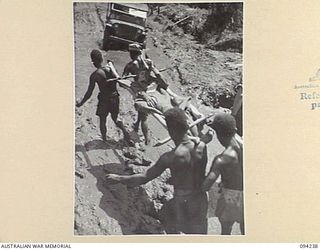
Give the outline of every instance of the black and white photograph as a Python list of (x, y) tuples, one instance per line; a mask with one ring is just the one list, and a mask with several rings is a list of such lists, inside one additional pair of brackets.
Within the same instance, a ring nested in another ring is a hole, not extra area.
[(73, 2), (74, 79), (74, 137), (75, 141), (74, 172), (74, 189), (74, 236), (100, 235), (182, 235), (246, 235), (246, 216), (245, 204), (245, 166), (243, 162), (243, 117), (242, 113), (243, 75), (243, 12), (244, 6), (243, 2), (169, 3), (78, 2)]

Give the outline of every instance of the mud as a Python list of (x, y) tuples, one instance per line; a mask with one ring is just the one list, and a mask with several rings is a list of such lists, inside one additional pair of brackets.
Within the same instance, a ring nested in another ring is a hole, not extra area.
[[(98, 119), (95, 115), (97, 100), (97, 88), (89, 101), (80, 108), (75, 108), (75, 170), (74, 231), (75, 235), (117, 235), (140, 234), (165, 234), (159, 219), (159, 212), (164, 202), (172, 197), (172, 186), (167, 183), (170, 176), (169, 171), (164, 172), (160, 177), (140, 187), (129, 188), (121, 184), (110, 186), (105, 185), (104, 175), (108, 173), (127, 174), (138, 173), (143, 171), (162, 154), (173, 148), (173, 144), (169, 143), (160, 147), (144, 146), (141, 130), (138, 134), (133, 131), (132, 126), (136, 116), (131, 95), (125, 90), (119, 87), (120, 99), (120, 116), (136, 143), (141, 144), (138, 149), (130, 148), (123, 139), (122, 133), (108, 117), (107, 131), (108, 139), (106, 143), (101, 141)], [(162, 32), (164, 26), (150, 19), (147, 46), (147, 52), (158, 68), (169, 68), (164, 73), (164, 77), (168, 80), (170, 87), (179, 95), (191, 95), (193, 99), (193, 104), (200, 108), (203, 113), (209, 113), (212, 109), (212, 101), (205, 102), (205, 98), (200, 95), (210, 87), (214, 89), (218, 86), (232, 88), (238, 82), (241, 68), (236, 65), (241, 64), (242, 57), (240, 53), (221, 52), (208, 50), (187, 36), (177, 37), (171, 32)], [(91, 50), (100, 47), (103, 34), (103, 20), (105, 19), (104, 4), (94, 3), (76, 3), (74, 9), (75, 88), (75, 99), (81, 99), (87, 89), (90, 75), (95, 69), (91, 62), (89, 55)], [(220, 225), (213, 212), (215, 208), (218, 188), (216, 184), (209, 193), (210, 207), (208, 214), (209, 222), (209, 234), (220, 234)], [(128, 52), (111, 50), (103, 53), (105, 61), (109, 59), (113, 62), (117, 70), (121, 74), (126, 63), (130, 60)], [(159, 139), (167, 137), (169, 133), (151, 116), (148, 123), (151, 130), (152, 145)], [(221, 146), (215, 138), (208, 146), (209, 161), (222, 150)], [(239, 227), (235, 225), (232, 234), (239, 234)]]

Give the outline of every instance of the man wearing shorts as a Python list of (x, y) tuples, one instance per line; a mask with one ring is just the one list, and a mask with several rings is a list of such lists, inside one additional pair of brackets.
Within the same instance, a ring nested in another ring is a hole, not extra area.
[(207, 162), (207, 152), (206, 143), (199, 141), (195, 141), (190, 138), (187, 133), (188, 129), (187, 118), (184, 111), (178, 108), (171, 108), (164, 113), (165, 118), (170, 136), (174, 142), (176, 146), (173, 150), (163, 154), (155, 164), (143, 173), (131, 175), (122, 175), (110, 174), (106, 175), (106, 180), (108, 184), (121, 183), (132, 187), (144, 184), (154, 179), (162, 174), (166, 169), (170, 169), (172, 179), (172, 183), (174, 187), (174, 198), (165, 204), (163, 209), (165, 215), (162, 221), (167, 233), (174, 234), (207, 234), (207, 215), (208, 203), (206, 193), (200, 189), (205, 177), (205, 170)]
[[(148, 102), (151, 101), (147, 94), (148, 91), (155, 91), (158, 89), (162, 89), (166, 90), (168, 87), (168, 85), (162, 78), (159, 71), (155, 67), (150, 59), (144, 59), (142, 55), (142, 49), (140, 45), (136, 44), (129, 44), (129, 50), (130, 56), (132, 60), (126, 65), (124, 69), (123, 76), (126, 76), (130, 74), (135, 75), (134, 80), (130, 86), (130, 90), (136, 100), (138, 98), (142, 98)], [(148, 113), (142, 110), (138, 110), (138, 118), (134, 126), (134, 127), (137, 132), (141, 121), (141, 127), (143, 134), (145, 138), (145, 144), (148, 145), (150, 141), (149, 135), (149, 131), (147, 123), (147, 117)], [(153, 72), (154, 76), (151, 75)]]
[(106, 81), (109, 79), (115, 78), (119, 77), (119, 76), (111, 64), (106, 66), (102, 66), (103, 59), (102, 55), (100, 51), (93, 49), (90, 55), (93, 64), (97, 69), (91, 74), (89, 82), (89, 87), (82, 100), (75, 105), (80, 108), (91, 96), (95, 87), (96, 82), (99, 88), (98, 102), (96, 114), (99, 118), (100, 122), (100, 129), (102, 138), (105, 142), (107, 133), (106, 120), (110, 112), (112, 119), (118, 128), (119, 127), (121, 129), (124, 135), (124, 139), (131, 145), (133, 144), (128, 133), (124, 127), (122, 121), (118, 120), (119, 108), (119, 94), (117, 90), (117, 81)]
[(202, 186), (203, 191), (208, 191), (221, 174), (222, 186), (222, 192), (217, 204), (215, 215), (218, 217), (221, 224), (221, 235), (227, 235), (231, 234), (233, 224), (236, 222), (240, 223), (241, 234), (244, 234), (243, 198), (243, 163), (242, 142), (239, 141), (236, 136), (236, 122), (234, 118), (231, 114), (221, 113), (215, 116), (213, 121), (209, 126), (215, 130), (219, 141), (226, 149), (214, 159), (209, 173), (206, 178)]

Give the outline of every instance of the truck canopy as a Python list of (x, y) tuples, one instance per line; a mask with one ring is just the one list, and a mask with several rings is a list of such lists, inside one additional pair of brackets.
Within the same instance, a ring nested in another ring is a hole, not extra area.
[(146, 12), (148, 12), (148, 5), (146, 4), (130, 3), (115, 3), (115, 4), (128, 7), (131, 8), (139, 10)]
[(112, 7), (113, 10), (121, 12), (127, 14), (145, 19), (147, 18), (148, 6), (145, 4), (141, 4), (127, 3), (129, 4), (123, 3), (114, 3)]

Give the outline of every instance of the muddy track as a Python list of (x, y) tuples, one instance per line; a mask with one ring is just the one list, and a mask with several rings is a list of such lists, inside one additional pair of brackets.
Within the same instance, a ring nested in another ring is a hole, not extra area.
[[(127, 174), (137, 173), (145, 170), (147, 166), (140, 166), (130, 163), (129, 155), (134, 155), (138, 161), (142, 159), (156, 161), (159, 156), (173, 147), (172, 143), (156, 148), (149, 146), (144, 146), (141, 132), (135, 133), (132, 129), (132, 125), (136, 117), (132, 98), (126, 90), (119, 88), (120, 98), (120, 116), (135, 141), (143, 145), (142, 150), (130, 149), (123, 140), (121, 131), (115, 126), (109, 117), (107, 124), (108, 128), (108, 138), (107, 143), (101, 142), (97, 116), (95, 114), (97, 99), (97, 88), (90, 100), (80, 108), (75, 110), (75, 154), (75, 215), (74, 232), (78, 235), (112, 235), (135, 234), (164, 234), (163, 228), (159, 220), (159, 212), (164, 202), (172, 197), (172, 186), (167, 183), (170, 176), (168, 170), (155, 180), (136, 188), (128, 188), (121, 184), (106, 187), (103, 176), (108, 173)], [(103, 30), (105, 14), (105, 4), (95, 3), (76, 3), (74, 11), (75, 45), (75, 91), (76, 99), (81, 99), (86, 91), (90, 74), (95, 70), (89, 56), (91, 49), (97, 49), (103, 36)], [(181, 66), (164, 54), (163, 49), (153, 45), (152, 38), (163, 39), (156, 34), (151, 34), (147, 41), (148, 55), (153, 59), (158, 68), (169, 68), (173, 65)], [(113, 61), (120, 75), (125, 65), (130, 59), (127, 51), (111, 51), (103, 52), (104, 60), (109, 59)], [(167, 70), (164, 74), (165, 78), (169, 80), (170, 86), (176, 93), (182, 95), (188, 93), (180, 91), (182, 80), (186, 78), (182, 71), (176, 70)], [(217, 190), (215, 186), (209, 194), (211, 201), (211, 206), (208, 213), (210, 234), (220, 234), (220, 228), (217, 218), (213, 217), (213, 211), (215, 207), (217, 195)], [(149, 121), (153, 144), (158, 139), (162, 139), (168, 136), (167, 132), (150, 116)], [(209, 161), (223, 149), (216, 142), (208, 144)], [(202, 112), (209, 113), (211, 108), (201, 107)], [(194, 99), (194, 104), (199, 105), (198, 100)]]

